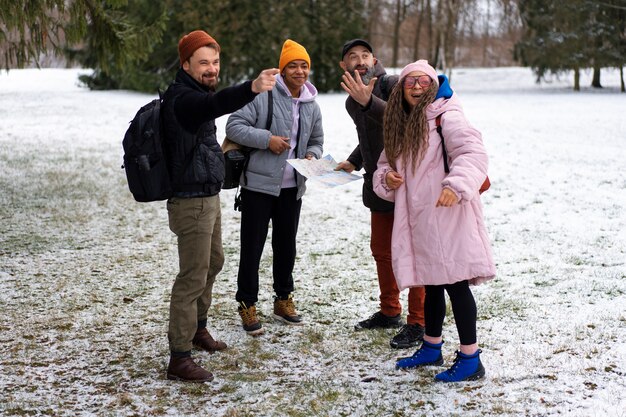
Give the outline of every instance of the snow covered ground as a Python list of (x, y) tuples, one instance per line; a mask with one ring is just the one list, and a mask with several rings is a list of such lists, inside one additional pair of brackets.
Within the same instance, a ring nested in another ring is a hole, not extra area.
[[(434, 368), (405, 372), (394, 370), (394, 358), (413, 353), (389, 349), (388, 342), (394, 331), (353, 332), (354, 323), (376, 311), (378, 294), (373, 261), (369, 249), (369, 212), (361, 205), (360, 182), (328, 190), (311, 183), (302, 208), (295, 300), (308, 325), (292, 329), (271, 321), (271, 249), (263, 256), (259, 307), (267, 334), (254, 340), (241, 331), (235, 303), (239, 213), (232, 210), (234, 190), (222, 192), (222, 203), (226, 264), (216, 283), (210, 325), (212, 332), (231, 346), (221, 354), (194, 353), (195, 357), (215, 374), (215, 382), (200, 385), (171, 382), (165, 379), (168, 351), (166, 336), (169, 294), (177, 268), (175, 236), (168, 229), (165, 203), (136, 204), (128, 191), (121, 163), (121, 140), (130, 118), (151, 96), (127, 92), (92, 92), (76, 85), (77, 70), (14, 70), (0, 75), (0, 415), (108, 415), (325, 416), (502, 415), (626, 416), (626, 95), (619, 93), (618, 72), (604, 70), (602, 91), (589, 89), (590, 73), (583, 73), (581, 93), (571, 91), (572, 76), (536, 86), (532, 73), (526, 68), (456, 69), (451, 80), (472, 123), (482, 132), (490, 157), (491, 189), (482, 197), (498, 270), (498, 279), (475, 289), (479, 314), (478, 332), (488, 377), (478, 382), (446, 385), (433, 383)], [(325, 151), (339, 161), (345, 158), (356, 144), (355, 130), (343, 107), (345, 94), (320, 95), (326, 135)], [(444, 357), (449, 365), (458, 340), (451, 315), (444, 328)], [(221, 138), (226, 120), (217, 120)]]

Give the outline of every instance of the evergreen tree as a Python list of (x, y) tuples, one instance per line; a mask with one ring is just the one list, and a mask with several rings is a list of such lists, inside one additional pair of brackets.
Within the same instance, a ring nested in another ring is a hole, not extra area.
[(100, 1), (78, 0), (30, 0), (24, 3), (11, 0), (0, 0), (0, 35), (2, 58), (2, 66), (7, 69), (14, 67), (20, 68), (31, 63), (37, 64), (41, 55), (47, 52), (59, 53), (82, 42), (87, 35), (90, 39), (89, 44), (95, 67), (107, 70), (113, 66), (122, 68), (147, 57), (154, 40), (158, 39), (163, 28), (163, 21), (159, 20), (151, 24), (134, 22), (125, 14), (126, 0), (104, 0)]
[(580, 30), (586, 19), (578, 10), (586, 0), (572, 0), (566, 3), (547, 2), (540, 0), (520, 0), (520, 13), (526, 29), (522, 39), (516, 46), (516, 57), (524, 64), (532, 67), (539, 81), (548, 73), (558, 73), (574, 69), (575, 77), (575, 84), (574, 89), (579, 90), (579, 81), (580, 69), (587, 65), (589, 59), (585, 51), (587, 47), (587, 39), (581, 36)]
[(223, 81), (228, 84), (255, 77), (261, 69), (277, 67), (283, 42), (289, 38), (304, 45), (309, 52), (310, 25), (302, 11), (298, 6), (298, 1), (286, 2), (265, 2), (261, 1), (251, 2), (244, 0), (225, 0), (215, 8), (215, 20), (211, 22), (213, 31), (223, 50), (221, 55), (222, 63)]
[(624, 86), (623, 67), (626, 62), (626, 1), (622, 0), (605, 0), (595, 2), (596, 10), (595, 19), (597, 23), (595, 27), (595, 33), (597, 38), (596, 49), (593, 54), (594, 74), (592, 85), (596, 87), (601, 87), (600, 80), (600, 68), (605, 67), (612, 67), (620, 69), (621, 79), (621, 91), (625, 91)]
[[(95, 69), (92, 75), (81, 75), (80, 79), (91, 89), (124, 89), (153, 92), (167, 84), (162, 80), (165, 66), (161, 60), (155, 60), (154, 56), (164, 56), (161, 45), (168, 34), (167, 30), (169, 19), (164, 1), (152, 0), (135, 0), (114, 8), (104, 3), (102, 13), (108, 17), (109, 27), (103, 27), (101, 22), (92, 21), (87, 24), (87, 29), (83, 44), (79, 48), (73, 49), (67, 48), (65, 52), (70, 59), (79, 62), (83, 67)], [(176, 51), (176, 43), (168, 51)], [(139, 29), (141, 35), (131, 32)], [(116, 42), (117, 38), (122, 42)], [(170, 55), (170, 59), (176, 55)]]
[(593, 86), (600, 87), (600, 68), (609, 66), (622, 67), (624, 63), (624, 8), (616, 4), (621, 0), (596, 1), (592, 0), (574, 0), (558, 3), (539, 0), (520, 0), (519, 7), (525, 30), (522, 40), (516, 44), (515, 55), (523, 64), (531, 66), (536, 73), (538, 82), (547, 73), (558, 73), (574, 70), (574, 90), (580, 90), (580, 69), (590, 67), (594, 69)]
[(309, 35), (304, 44), (312, 58), (312, 81), (321, 92), (339, 90), (341, 78), (343, 72), (338, 63), (342, 59), (341, 54), (342, 45), (348, 40), (355, 38), (361, 38), (365, 36), (365, 5), (363, 1), (314, 0), (316, 1), (306, 1), (305, 15), (309, 23)]
[[(205, 30), (217, 40), (221, 47), (220, 87), (255, 77), (264, 68), (277, 67), (283, 42), (289, 38), (305, 46), (312, 59), (311, 80), (320, 92), (338, 90), (342, 72), (338, 64), (342, 44), (349, 39), (363, 36), (364, 20), (363, 0), (350, 0), (343, 2), (332, 0), (295, 0), (288, 2), (236, 0), (217, 0), (209, 2), (202, 0), (138, 0), (123, 9), (131, 21), (151, 20), (158, 16), (161, 10), (165, 11), (166, 28), (159, 41), (152, 46), (149, 56), (144, 60), (123, 67), (111, 66), (106, 70), (99, 68), (95, 75), (84, 79), (93, 88), (121, 88), (152, 92), (159, 88), (165, 88), (172, 79), (179, 66), (177, 48), (178, 41), (184, 34), (197, 29)], [(90, 52), (91, 60), (82, 60), (84, 66), (96, 61)], [(148, 9), (152, 9), (152, 15), (146, 15)]]

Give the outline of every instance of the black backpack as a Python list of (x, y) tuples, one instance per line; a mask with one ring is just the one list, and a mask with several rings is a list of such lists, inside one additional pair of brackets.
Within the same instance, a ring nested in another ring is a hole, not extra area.
[(167, 167), (166, 156), (163, 147), (163, 133), (160, 110), (162, 102), (161, 92), (158, 98), (141, 107), (131, 122), (122, 142), (124, 153), (122, 168), (125, 170), (130, 191), (137, 202), (147, 202), (165, 200), (172, 196), (172, 188)]
[(396, 76), (396, 79), (392, 81), (392, 83), (391, 88), (389, 85), (391, 76), (387, 74), (384, 74), (380, 77), (379, 82), (381, 92), (381, 96), (380, 98), (386, 102), (389, 98), (391, 91), (397, 82), (398, 80)]

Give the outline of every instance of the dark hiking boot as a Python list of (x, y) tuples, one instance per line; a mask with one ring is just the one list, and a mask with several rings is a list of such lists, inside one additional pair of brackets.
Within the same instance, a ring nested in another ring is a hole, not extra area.
[(452, 366), (447, 370), (436, 375), (435, 378), (437, 381), (448, 382), (470, 381), (479, 379), (485, 377), (485, 369), (480, 360), (480, 356), (481, 350), (477, 350), (473, 355), (467, 355), (458, 351), (456, 353), (456, 357)]
[(298, 315), (296, 311), (294, 302), (293, 301), (291, 293), (288, 297), (274, 297), (274, 311), (273, 315), (275, 319), (289, 325), (301, 325), (303, 324), (301, 316)]
[(227, 348), (227, 346), (225, 342), (215, 340), (210, 334), (206, 328), (202, 328), (197, 331), (192, 341), (192, 344), (197, 347), (210, 353), (223, 350)]
[(200, 383), (212, 381), (214, 379), (213, 374), (195, 363), (190, 356), (184, 357), (180, 357), (170, 356), (170, 359), (167, 371), (167, 379), (180, 381)]
[(423, 340), (424, 332), (424, 327), (418, 324), (405, 324), (401, 329), (398, 334), (393, 337), (390, 342), (390, 346), (395, 349), (404, 349), (416, 346)]
[(355, 330), (371, 329), (382, 328), (397, 328), (403, 325), (400, 315), (390, 317), (383, 314), (382, 312), (378, 311), (368, 318), (368, 319), (361, 321), (355, 325)]
[(438, 366), (443, 364), (441, 349), (443, 342), (436, 344), (432, 344), (423, 340), (422, 346), (410, 357), (400, 358), (396, 363), (396, 369), (410, 369), (423, 366)]
[(249, 335), (253, 336), (257, 336), (263, 334), (264, 330), (262, 326), (257, 317), (256, 308), (254, 305), (247, 306), (244, 302), (240, 302), (238, 309), (239, 314), (242, 320), (242, 324), (243, 328)]

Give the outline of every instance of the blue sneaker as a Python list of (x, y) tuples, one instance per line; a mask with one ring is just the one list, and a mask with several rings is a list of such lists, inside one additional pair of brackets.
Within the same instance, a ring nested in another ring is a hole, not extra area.
[(401, 358), (396, 362), (396, 369), (409, 369), (424, 366), (436, 365), (438, 366), (443, 364), (443, 360), (441, 352), (442, 342), (438, 344), (432, 344), (423, 340), (422, 345), (411, 357)]
[(436, 380), (444, 382), (455, 382), (476, 380), (485, 376), (485, 369), (480, 360), (479, 354), (483, 351), (477, 350), (474, 354), (470, 355), (463, 354), (459, 351), (456, 352), (456, 357), (452, 366), (447, 370), (434, 376)]

